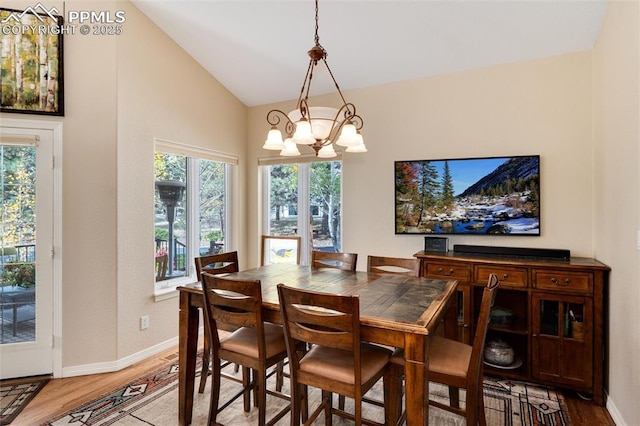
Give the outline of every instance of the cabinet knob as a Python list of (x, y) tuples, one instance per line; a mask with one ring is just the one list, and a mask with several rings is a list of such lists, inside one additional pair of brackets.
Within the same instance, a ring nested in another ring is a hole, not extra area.
[(471, 326), (468, 324), (463, 324), (463, 328), (468, 328)]
[(505, 273), (504, 275), (503, 273), (503, 280), (507, 280), (509, 277), (509, 275)]
[(569, 278), (567, 278), (563, 281), (562, 282), (557, 279), (558, 278), (552, 277), (551, 280), (551, 282), (557, 285), (562, 286), (568, 285), (571, 283), (571, 279)]

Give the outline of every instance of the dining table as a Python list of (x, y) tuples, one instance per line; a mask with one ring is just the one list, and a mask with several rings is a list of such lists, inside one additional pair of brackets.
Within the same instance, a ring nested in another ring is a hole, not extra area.
[[(321, 268), (292, 264), (272, 264), (225, 275), (229, 279), (260, 279), (263, 301), (263, 315), (266, 321), (282, 324), (276, 287), (280, 283), (301, 289), (338, 294), (359, 294), (361, 333), (361, 340), (404, 349), (405, 361), (405, 397), (406, 421), (409, 426), (428, 424), (428, 400), (429, 392), (428, 359), (430, 336), (434, 335), (441, 322), (445, 322), (445, 337), (455, 336), (457, 319), (456, 280), (442, 280), (404, 275), (341, 270), (336, 268)], [(179, 295), (179, 425), (189, 425), (192, 421), (200, 311), (205, 303), (200, 282), (178, 287)]]

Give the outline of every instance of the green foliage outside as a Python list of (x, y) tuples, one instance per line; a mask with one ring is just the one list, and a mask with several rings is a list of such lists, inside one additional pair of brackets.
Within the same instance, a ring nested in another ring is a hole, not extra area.
[(13, 285), (25, 288), (27, 288), (35, 286), (35, 279), (36, 275), (35, 270), (35, 263), (8, 263), (3, 266), (2, 282), (6, 285)]
[[(337, 161), (331, 162), (315, 162), (311, 164), (309, 188), (311, 206), (317, 207), (320, 219), (313, 218), (314, 235), (314, 240), (326, 240), (328, 244), (336, 248), (341, 246), (340, 236), (341, 216), (341, 163)], [(270, 205), (272, 213), (271, 228), (271, 233), (275, 235), (288, 235), (291, 229), (297, 227), (297, 218), (294, 220), (282, 217), (285, 207), (290, 206), (297, 208), (298, 200), (298, 164), (271, 165), (270, 174)]]
[(35, 244), (35, 219), (36, 197), (35, 188), (36, 160), (34, 147), (0, 145), (0, 159), (3, 170), (0, 191), (2, 192), (1, 207), (2, 225), (0, 239), (0, 245), (4, 247), (22, 245)]

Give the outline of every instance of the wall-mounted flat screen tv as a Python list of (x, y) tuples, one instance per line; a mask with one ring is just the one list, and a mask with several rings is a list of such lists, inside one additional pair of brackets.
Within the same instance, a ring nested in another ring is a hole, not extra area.
[(395, 234), (446, 234), (481, 235), (490, 234), (540, 236), (540, 157), (536, 155), (523, 156), (401, 161), (395, 161)]

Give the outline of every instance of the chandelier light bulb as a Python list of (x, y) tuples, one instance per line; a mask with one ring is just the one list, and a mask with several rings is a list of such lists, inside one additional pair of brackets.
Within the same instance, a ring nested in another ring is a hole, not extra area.
[(346, 152), (353, 153), (362, 153), (367, 152), (366, 146), (364, 144), (363, 140), (363, 136), (359, 133), (357, 133), (356, 136), (357, 143), (358, 144), (347, 147)]
[(332, 144), (328, 141), (329, 143), (321, 148), (316, 155), (320, 158), (333, 158), (337, 156)]
[(284, 147), (284, 143), (281, 132), (274, 125), (269, 132), (266, 140), (264, 146), (263, 144), (263, 149), (272, 150), (282, 150)]
[(312, 132), (311, 125), (309, 121), (303, 118), (296, 123), (296, 129), (292, 139), (294, 143), (299, 144), (303, 144), (307, 145), (315, 143), (315, 139)]
[(292, 140), (291, 138), (288, 138), (284, 140), (284, 147), (280, 153), (281, 156), (300, 156), (301, 154), (298, 149), (296, 145)]
[(336, 142), (337, 145), (348, 147), (356, 145), (360, 142), (359, 141), (356, 136), (357, 136), (357, 130), (354, 124), (348, 121), (343, 127), (340, 136)]

